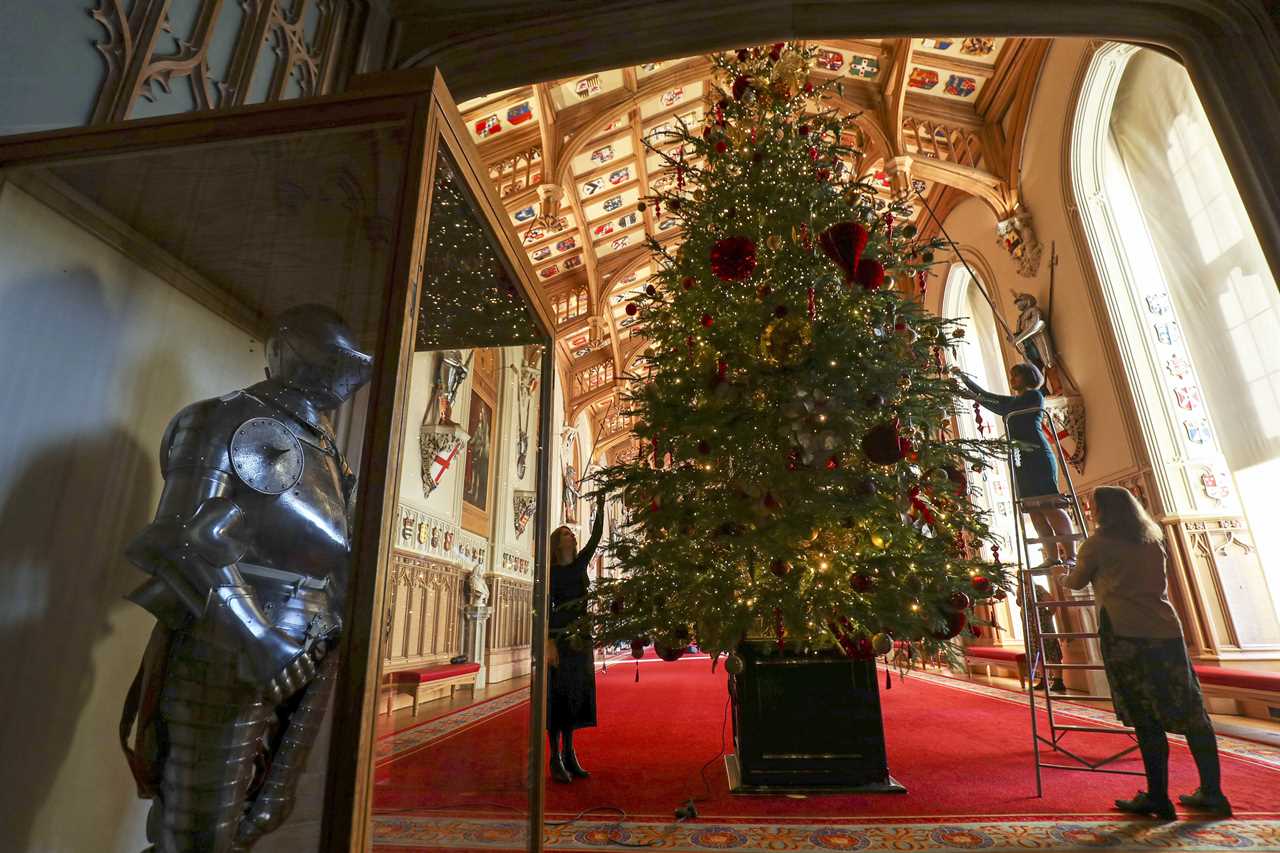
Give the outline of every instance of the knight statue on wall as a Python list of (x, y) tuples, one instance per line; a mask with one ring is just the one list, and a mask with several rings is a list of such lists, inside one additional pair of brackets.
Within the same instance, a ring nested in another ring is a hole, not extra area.
[[(153, 799), (146, 831), (156, 853), (245, 851), (289, 816), (298, 779), (325, 713), (337, 667), (335, 649), (350, 559), (349, 509), (355, 480), (334, 437), (334, 413), (370, 378), (372, 363), (336, 312), (321, 306), (298, 306), (279, 315), (265, 344), (269, 378), (242, 390), (187, 406), (168, 425), (159, 453), (165, 483), (155, 518), (128, 546), (128, 558), (152, 577), (129, 597), (159, 620), (126, 704), (121, 738), (141, 796)], [(138, 726), (132, 746), (126, 740), (134, 717)]]
[(462, 385), (468, 375), (474, 352), (470, 351), (464, 356), (461, 350), (442, 350), (438, 361), (432, 399), (428, 406), (420, 428), (419, 443), (422, 482), (425, 495), (430, 496), (438, 486), (469, 437), (453, 417), (453, 408)]

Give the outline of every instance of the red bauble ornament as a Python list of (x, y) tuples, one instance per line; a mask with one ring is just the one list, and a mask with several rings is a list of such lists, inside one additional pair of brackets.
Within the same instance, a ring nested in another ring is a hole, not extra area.
[(757, 264), (756, 253), (756, 244), (751, 239), (741, 236), (722, 238), (714, 244), (710, 251), (710, 263), (712, 271), (720, 280), (732, 282), (744, 280), (752, 274)]
[(770, 60), (775, 62), (779, 60), (782, 50), (785, 45), (784, 43), (777, 43), (773, 45), (772, 44), (769, 56)]
[(929, 633), (933, 638), (940, 640), (949, 640), (959, 635), (964, 628), (967, 622), (967, 618), (963, 612), (953, 611), (945, 614), (946, 626), (942, 631), (930, 630)]
[(682, 280), (682, 285), (685, 290), (690, 290), (694, 288), (696, 284), (695, 279), (691, 276), (685, 276)]
[(714, 319), (712, 315), (708, 313), (704, 313), (701, 318), (701, 322), (703, 326), (708, 328), (712, 326), (714, 322)]
[(652, 298), (657, 296), (657, 290), (655, 286), (651, 284), (647, 285), (645, 290), (646, 294)]
[(948, 608), (952, 611), (962, 611), (966, 610), (971, 606), (972, 602), (969, 596), (963, 592), (957, 591), (950, 596), (947, 603)]
[(879, 290), (883, 285), (885, 280), (885, 268), (880, 261), (870, 258), (863, 258), (858, 262), (855, 272), (855, 279), (866, 291)]
[(992, 582), (986, 577), (981, 575), (977, 575), (971, 578), (971, 586), (980, 594), (984, 596), (988, 595), (992, 592), (993, 586)]
[(781, 558), (776, 558), (771, 562), (770, 569), (771, 573), (778, 577), (784, 577), (790, 572), (791, 566), (787, 561)]
[(736, 55), (737, 61), (742, 62), (746, 62), (749, 58), (749, 51), (744, 48), (738, 50)]
[(807, 94), (812, 94), (814, 87), (812, 82), (806, 82), (803, 87), (803, 91)]
[(751, 77), (747, 75), (740, 75), (734, 79), (732, 86), (732, 94), (735, 100), (741, 100), (746, 91), (750, 88)]
[(861, 593), (867, 592), (873, 588), (874, 584), (874, 580), (871, 576), (861, 572), (857, 572), (850, 576), (850, 587), (855, 591)]
[(725, 153), (728, 149), (728, 145), (724, 140), (716, 142), (715, 149), (716, 153), (721, 154)]
[(777, 510), (781, 505), (777, 498), (770, 492), (766, 492), (766, 493), (762, 500), (763, 506), (771, 511)]
[(625, 313), (629, 316), (635, 316), (639, 310), (637, 305), (633, 302), (629, 302), (625, 307)]
[(886, 421), (874, 427), (863, 436), (861, 443), (861, 448), (868, 459), (877, 464), (884, 465), (893, 465), (900, 461), (906, 455), (901, 446), (902, 440), (898, 430), (897, 422), (891, 421)]
[(843, 272), (846, 282), (853, 282), (857, 267), (870, 236), (868, 230), (860, 223), (849, 221), (833, 224), (819, 235), (819, 244), (822, 250)]
[(839, 469), (840, 465), (840, 460), (837, 455), (833, 455), (826, 460), (825, 466), (828, 471), (833, 471)]
[(969, 628), (969, 632), (972, 637), (977, 638), (982, 638), (982, 631), (980, 627), (976, 625), (971, 625)]
[(806, 137), (810, 134), (810, 129), (808, 125), (800, 125), (798, 128), (798, 132), (801, 137)]
[(812, 145), (808, 150), (808, 154), (812, 162), (817, 162), (819, 155), (818, 149)]
[(636, 659), (641, 659), (644, 655), (644, 651), (645, 647), (648, 643), (647, 638), (637, 638), (630, 641), (631, 652), (631, 656)]

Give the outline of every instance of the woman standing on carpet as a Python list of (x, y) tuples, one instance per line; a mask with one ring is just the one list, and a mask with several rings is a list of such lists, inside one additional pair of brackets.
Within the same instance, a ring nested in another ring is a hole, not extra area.
[[(1070, 518), (1062, 507), (1058, 483), (1058, 466), (1043, 429), (1045, 417), (1043, 387), (1044, 378), (1040, 370), (1030, 363), (1019, 363), (1009, 369), (1009, 383), (1015, 396), (994, 394), (980, 387), (958, 369), (951, 370), (969, 390), (969, 396), (989, 410), (1002, 416), (1030, 408), (1037, 410), (1008, 419), (1008, 438), (1023, 445), (1015, 457), (1014, 474), (1018, 495), (1040, 538), (1070, 536), (1073, 532)], [(1075, 558), (1074, 541), (1068, 538), (1058, 543), (1062, 549), (1062, 560), (1048, 556), (1053, 552), (1046, 548), (1046, 566), (1058, 563), (1071, 564)]]
[(561, 525), (550, 537), (551, 568), (549, 573), (550, 611), (549, 615), (547, 728), (550, 748), (550, 770), (553, 781), (567, 783), (575, 777), (586, 778), (590, 775), (577, 760), (573, 744), (573, 733), (575, 729), (596, 726), (596, 691), (593, 652), (590, 642), (568, 636), (568, 628), (584, 611), (589, 589), (588, 567), (603, 534), (605, 494), (597, 494), (595, 517), (590, 537), (584, 548), (578, 550), (575, 536), (570, 528)]
[(1127, 489), (1101, 486), (1093, 492), (1097, 529), (1080, 547), (1078, 566), (1065, 577), (1066, 586), (1078, 590), (1092, 583), (1100, 614), (1101, 649), (1116, 716), (1135, 729), (1149, 788), (1129, 800), (1117, 800), (1115, 806), (1122, 811), (1173, 820), (1176, 816), (1168, 791), (1168, 732), (1184, 734), (1200, 775), (1200, 787), (1195, 793), (1178, 798), (1184, 805), (1221, 816), (1231, 815), (1231, 808), (1220, 787), (1220, 767), (1215, 734), (1203, 703), (1199, 682), (1191, 666), (1179, 620), (1167, 596), (1166, 555), (1161, 531)]

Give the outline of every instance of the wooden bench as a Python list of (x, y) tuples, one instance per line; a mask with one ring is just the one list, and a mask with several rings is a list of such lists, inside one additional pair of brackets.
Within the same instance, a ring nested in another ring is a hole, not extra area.
[[(1199, 680), (1204, 694), (1244, 702), (1257, 702), (1273, 713), (1272, 709), (1280, 710), (1280, 672), (1196, 664), (1193, 668)], [(1264, 712), (1264, 718), (1270, 715)]]
[(411, 692), (413, 698), (412, 715), (416, 716), (421, 688), (426, 685), (439, 689), (448, 688), (450, 697), (458, 687), (470, 687), (474, 690), (475, 676), (481, 666), (477, 663), (469, 662), (460, 664), (446, 664), (398, 670), (386, 674), (384, 681), (387, 690), (387, 713), (391, 714), (394, 695), (398, 692)]
[(989, 668), (993, 664), (1017, 670), (1020, 685), (1025, 689), (1025, 682), (1027, 675), (1027, 657), (1024, 649), (983, 645), (969, 645), (964, 647), (964, 654), (967, 673), (970, 665), (985, 665)]

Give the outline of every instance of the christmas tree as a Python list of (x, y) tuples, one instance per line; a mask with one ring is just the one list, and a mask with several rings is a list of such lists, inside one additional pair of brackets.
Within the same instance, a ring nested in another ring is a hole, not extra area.
[(781, 43), (712, 57), (719, 84), (699, 133), (681, 123), (661, 146), (675, 180), (647, 200), (658, 215), (679, 217), (685, 240), (673, 253), (650, 239), (658, 271), (626, 309), (649, 344), (625, 402), (640, 446), (634, 458), (601, 471), (596, 488), (623, 496), (628, 520), (610, 547), (620, 575), (599, 582), (587, 629), (602, 642), (651, 637), (664, 657), (676, 657), (692, 640), (711, 653), (732, 650), (750, 636), (795, 653), (835, 649), (865, 659), (889, 651), (895, 638), (939, 645), (963, 631), (975, 601), (999, 594), (1007, 575), (980, 555), (989, 529), (969, 497), (966, 476), (998, 450), (991, 441), (964, 441), (946, 432), (959, 394), (943, 367), (958, 325), (928, 314), (912, 294), (938, 246), (919, 240), (904, 201), (887, 204), (849, 168), (861, 136), (852, 117), (823, 106), (836, 83), (815, 86), (807, 77), (813, 50)]

